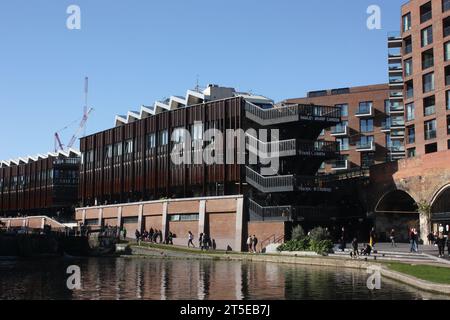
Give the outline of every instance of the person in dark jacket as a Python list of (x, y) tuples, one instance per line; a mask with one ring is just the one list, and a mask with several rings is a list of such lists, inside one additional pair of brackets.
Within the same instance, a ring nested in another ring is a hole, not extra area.
[(352, 247), (353, 251), (350, 254), (351, 258), (358, 258), (359, 254), (358, 248), (359, 246), (357, 239), (358, 238), (354, 238), (352, 242)]
[(438, 239), (436, 240), (438, 247), (439, 253), (439, 257), (442, 258), (444, 257), (445, 247), (445, 238), (443, 234), (444, 233), (439, 233)]
[(141, 236), (140, 232), (136, 229), (135, 233), (136, 241), (137, 242), (139, 242)]

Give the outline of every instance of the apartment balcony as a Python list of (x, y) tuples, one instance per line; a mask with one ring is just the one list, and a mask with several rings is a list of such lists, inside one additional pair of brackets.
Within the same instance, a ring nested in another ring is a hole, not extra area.
[(331, 163), (331, 168), (333, 171), (348, 170), (349, 168), (349, 160), (336, 160)]
[(349, 129), (347, 125), (340, 125), (339, 123), (339, 125), (332, 127), (331, 132), (331, 136), (336, 136), (334, 137), (340, 136), (344, 136), (348, 135), (348, 133)]
[(304, 176), (284, 175), (264, 176), (246, 166), (246, 181), (252, 186), (262, 192), (265, 193), (291, 192), (295, 190), (310, 192), (330, 192), (333, 190), (329, 187), (327, 187), (327, 180), (323, 178), (314, 176)]
[(372, 117), (374, 114), (373, 106), (371, 105), (365, 105), (363, 106), (359, 106), (357, 110), (356, 115), (358, 117)]
[[(399, 103), (395, 104), (396, 103), (392, 104), (391, 105), (389, 109), (390, 114), (403, 114), (405, 109), (404, 110), (404, 105)], [(401, 96), (403, 97), (403, 93)], [(404, 121), (403, 124), (404, 126)]]
[(402, 62), (402, 57), (400, 53), (389, 53), (388, 56), (388, 63), (391, 64), (397, 64)]
[(341, 112), (340, 108), (336, 107), (323, 106), (298, 104), (288, 105), (280, 107), (276, 107), (268, 109), (264, 109), (256, 105), (246, 101), (245, 109), (247, 118), (263, 126), (267, 126), (303, 121), (312, 121), (331, 124), (335, 124), (341, 122)]
[(396, 91), (403, 91), (404, 83), (403, 78), (399, 77), (394, 77), (389, 79), (389, 86), (391, 90)]
[(405, 135), (405, 130), (391, 130), (391, 139), (393, 140), (404, 139)]
[(388, 48), (401, 48), (402, 46), (402, 38), (399, 32), (390, 32), (388, 35)]
[(402, 76), (403, 74), (403, 67), (400, 65), (392, 65), (394, 66), (389, 66), (389, 75), (392, 76)]
[(392, 90), (390, 93), (390, 100), (393, 101), (403, 101), (403, 90), (396, 91)]
[(356, 149), (359, 152), (366, 152), (375, 151), (375, 143), (372, 141), (361, 141), (357, 144)]
[(401, 120), (391, 120), (391, 130), (395, 130), (404, 129), (405, 127), (405, 122), (402, 118)]
[(247, 134), (247, 148), (252, 154), (257, 155), (262, 158), (286, 157), (299, 155), (304, 156), (329, 158), (333, 158), (339, 155), (339, 143), (332, 141), (322, 141), (298, 140), (294, 139), (271, 142), (263, 142), (251, 135)]
[(383, 121), (381, 128), (381, 131), (384, 132), (390, 132), (391, 130), (391, 122), (389, 121)]
[(293, 210), (292, 206), (262, 206), (255, 201), (249, 198), (249, 210), (250, 220), (257, 221), (292, 221), (292, 214)]
[(399, 146), (389, 146), (388, 149), (391, 154), (405, 154), (405, 147), (401, 145), (397, 145)]

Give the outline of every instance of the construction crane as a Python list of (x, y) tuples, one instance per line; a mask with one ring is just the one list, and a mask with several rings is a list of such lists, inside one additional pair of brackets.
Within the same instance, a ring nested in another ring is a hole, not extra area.
[(63, 144), (60, 135), (61, 131), (65, 130), (77, 121), (77, 120), (68, 125), (54, 134), (55, 146), (55, 153), (59, 150), (63, 151), (72, 148), (81, 133), (83, 132), (83, 138), (86, 133), (86, 125), (90, 115), (94, 110), (93, 108), (88, 108), (88, 76), (85, 79), (85, 87), (84, 91), (85, 95), (85, 104), (83, 110), (83, 116), (79, 124), (78, 128), (71, 138), (68, 144), (66, 145)]

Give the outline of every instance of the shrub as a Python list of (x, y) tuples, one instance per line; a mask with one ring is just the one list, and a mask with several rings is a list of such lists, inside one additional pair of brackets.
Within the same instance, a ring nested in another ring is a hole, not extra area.
[(334, 246), (331, 240), (322, 240), (320, 241), (311, 241), (310, 246), (310, 250), (315, 252), (318, 254), (325, 255), (333, 252), (333, 248)]
[(309, 251), (310, 243), (310, 241), (308, 237), (304, 237), (303, 239), (299, 240), (291, 240), (283, 244), (276, 249), (279, 251), (291, 251), (289, 252), (296, 251)]
[(298, 225), (292, 229), (292, 240), (301, 240), (305, 238), (305, 233), (303, 228), (301, 227), (303, 226)]
[(325, 229), (321, 227), (317, 227), (312, 230), (311, 231), (309, 235), (312, 241), (316, 242), (317, 243), (321, 241), (328, 240), (330, 239), (330, 235), (328, 231)]

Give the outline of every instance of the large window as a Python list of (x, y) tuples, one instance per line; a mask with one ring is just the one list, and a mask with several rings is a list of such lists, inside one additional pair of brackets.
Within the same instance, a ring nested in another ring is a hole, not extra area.
[(413, 80), (412, 80), (405, 82), (406, 90), (406, 98), (409, 99), (410, 99), (414, 97), (414, 87)]
[(359, 103), (358, 112), (356, 113), (361, 114), (370, 114), (372, 110), (373, 102), (369, 101), (365, 101), (367, 102), (361, 102)]
[(432, 6), (431, 1), (425, 4), (420, 7), (420, 22), (423, 23), (431, 19), (432, 17)]
[(156, 134), (154, 133), (150, 133), (149, 135), (148, 133), (147, 140), (147, 149), (152, 149), (156, 147)]
[(437, 138), (436, 137), (436, 121), (435, 119), (430, 121), (425, 122), (424, 127), (425, 136), (425, 140), (429, 140)]
[(168, 137), (168, 131), (167, 129), (162, 131), (161, 131), (159, 135), (159, 146), (163, 146), (167, 145), (169, 140)]
[(407, 14), (403, 16), (402, 21), (402, 28), (403, 32), (409, 31), (411, 28), (411, 13), (407, 13)]
[(407, 142), (408, 144), (412, 144), (415, 143), (415, 127), (414, 125), (412, 126), (407, 127)]
[(435, 96), (432, 96), (428, 97), (423, 100), (424, 108), (424, 116), (429, 116), (435, 113)]
[(112, 158), (113, 154), (113, 146), (111, 145), (107, 145), (105, 148), (105, 158), (109, 159)]
[(423, 92), (425, 93), (435, 90), (434, 71), (423, 76)]
[(442, 11), (444, 12), (450, 10), (450, 0), (442, 0)]
[(404, 61), (405, 76), (408, 77), (412, 75), (413, 73), (413, 62), (412, 58), (410, 58)]
[(422, 69), (424, 70), (434, 66), (434, 57), (433, 48), (422, 53)]
[(449, 110), (450, 110), (450, 90), (446, 91), (446, 109)]
[(404, 41), (403, 48), (404, 46), (404, 54), (408, 54), (412, 52), (412, 39), (410, 35), (409, 37), (405, 38)]
[(133, 140), (131, 139), (125, 141), (125, 154), (129, 154), (133, 153)]
[(364, 148), (368, 148), (372, 147), (372, 146), (374, 142), (374, 136), (361, 136), (359, 144), (359, 147)]
[(445, 61), (449, 61), (450, 59), (450, 41), (444, 44), (444, 59)]
[(360, 122), (360, 132), (364, 133), (369, 132), (373, 132), (373, 119), (361, 119)]
[(447, 134), (450, 135), (450, 115), (447, 115)]
[(445, 84), (446, 86), (450, 85), (450, 66), (446, 66), (445, 69)]
[(433, 144), (429, 144), (425, 145), (425, 153), (428, 154), (437, 152), (437, 143), (431, 143)]
[(406, 113), (407, 121), (411, 121), (415, 119), (415, 108), (414, 103), (408, 103), (410, 104), (406, 104)]
[(335, 140), (339, 143), (340, 147), (340, 150), (343, 151), (348, 151), (349, 149), (349, 138), (342, 138)]
[(433, 31), (432, 26), (429, 26), (421, 31), (421, 43), (422, 47), (424, 47), (429, 45), (433, 43)]
[(341, 109), (341, 116), (343, 117), (347, 117), (348, 115), (348, 104), (338, 104), (335, 106)]
[(123, 152), (123, 146), (122, 142), (121, 142), (114, 144), (114, 155), (117, 156), (122, 156)]
[(416, 148), (409, 148), (407, 151), (407, 156), (408, 158), (412, 158), (416, 156)]

